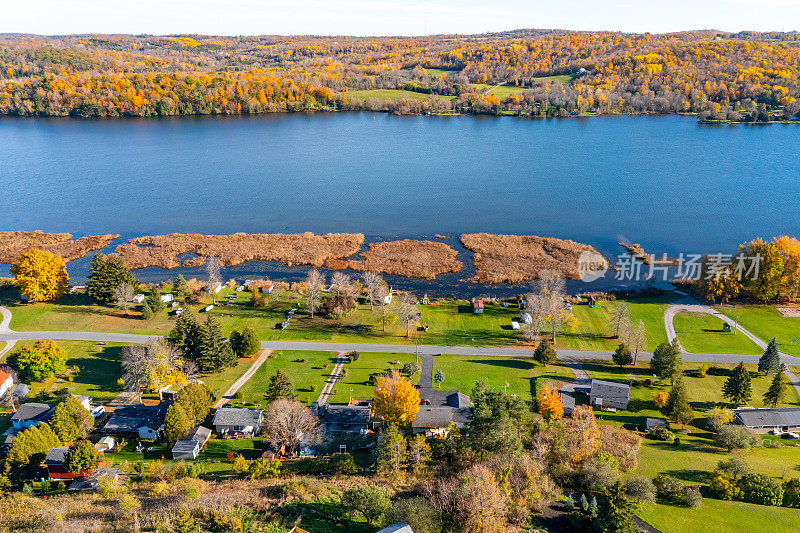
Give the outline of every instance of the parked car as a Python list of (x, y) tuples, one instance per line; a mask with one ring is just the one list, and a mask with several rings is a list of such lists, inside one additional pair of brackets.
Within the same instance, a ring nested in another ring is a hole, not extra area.
[(786, 439), (800, 439), (800, 434), (793, 432), (786, 432), (781, 434), (781, 438)]

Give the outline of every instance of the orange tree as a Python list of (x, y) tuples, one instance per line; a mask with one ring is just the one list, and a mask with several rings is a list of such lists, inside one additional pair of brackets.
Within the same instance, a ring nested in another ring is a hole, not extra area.
[(564, 413), (559, 391), (552, 385), (548, 383), (544, 385), (537, 395), (536, 400), (539, 412), (548, 423), (563, 418)]
[(378, 378), (373, 405), (374, 411), (379, 420), (385, 423), (391, 423), (402, 425), (411, 423), (415, 418), (419, 410), (420, 400), (419, 391), (395, 370), (388, 376)]
[(28, 297), (30, 301), (51, 301), (59, 298), (66, 293), (67, 285), (69, 280), (64, 261), (61, 257), (45, 251), (35, 249), (21, 255), (19, 259), (12, 267), (11, 271), (14, 276), (14, 282), (21, 292)]

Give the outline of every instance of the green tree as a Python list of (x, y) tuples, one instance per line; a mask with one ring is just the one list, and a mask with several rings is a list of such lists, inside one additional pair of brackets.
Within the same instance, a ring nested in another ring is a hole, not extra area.
[(678, 377), (675, 381), (669, 393), (667, 404), (665, 407), (665, 412), (670, 419), (683, 426), (689, 423), (693, 419), (694, 415), (688, 398), (688, 394), (682, 377)]
[(714, 436), (714, 440), (726, 448), (729, 452), (735, 449), (748, 449), (754, 445), (758, 444), (759, 440), (757, 434), (745, 426), (729, 424), (725, 424), (719, 428), (717, 432)]
[(132, 274), (119, 258), (111, 258), (103, 254), (96, 254), (93, 258), (90, 264), (90, 271), (87, 282), (86, 293), (87, 295), (104, 304), (112, 304), (115, 300), (114, 290), (120, 285), (125, 283), (130, 284), (136, 291), (138, 283)]
[(181, 405), (177, 403), (173, 403), (168, 407), (164, 421), (164, 428), (163, 432), (164, 438), (168, 445), (171, 446), (177, 441), (184, 438), (187, 434), (190, 428), (190, 422), (185, 411)]
[(557, 360), (557, 351), (553, 348), (551, 340), (542, 339), (534, 351), (534, 360), (544, 366), (554, 364)]
[(241, 332), (233, 331), (230, 336), (230, 346), (234, 353), (238, 357), (250, 357), (258, 352), (261, 348), (261, 344), (257, 334), (251, 327), (245, 327)]
[(205, 419), (209, 411), (215, 400), (214, 395), (206, 385), (199, 383), (189, 383), (178, 392), (175, 403), (182, 407), (191, 426), (197, 425)]
[(93, 420), (90, 414), (75, 396), (70, 396), (56, 406), (50, 419), (50, 426), (62, 442), (70, 442), (75, 441), (86, 436), (93, 425)]
[(600, 530), (606, 533), (634, 533), (638, 531), (632, 519), (636, 509), (636, 502), (627, 496), (623, 486), (619, 481), (610, 488), (606, 498), (603, 499), (597, 514), (597, 521), (600, 526)]
[(386, 474), (397, 474), (405, 466), (406, 458), (406, 440), (400, 432), (397, 425), (393, 424), (389, 424), (384, 431), (379, 444), (377, 455), (377, 468), (379, 472)]
[(92, 471), (97, 465), (99, 461), (99, 453), (91, 442), (85, 439), (81, 439), (72, 444), (69, 448), (66, 460), (66, 467), (72, 473), (77, 474), (86, 471)]
[(784, 373), (786, 367), (782, 364), (773, 379), (768, 389), (765, 393), (763, 397), (764, 404), (774, 408), (780, 403), (781, 403), (785, 394), (787, 383), (787, 379)]
[(336, 452), (338, 453), (333, 453), (327, 461), (324, 468), (327, 473), (335, 475), (342, 475), (356, 473), (357, 467), (351, 454), (346, 452)]
[(421, 367), (417, 361), (412, 361), (405, 364), (402, 369), (402, 373), (407, 376), (410, 377), (417, 373), (421, 371)]
[(650, 364), (651, 371), (656, 375), (662, 379), (669, 378), (674, 381), (674, 378), (680, 370), (682, 365), (681, 351), (676, 339), (674, 344), (664, 343), (660, 344), (654, 351)]
[(156, 288), (146, 297), (145, 301), (149, 306), (152, 310), (154, 314), (162, 310), (166, 307), (166, 303), (162, 301), (161, 297), (162, 297), (160, 290)]
[(192, 291), (187, 281), (182, 274), (179, 274), (173, 284), (173, 292), (176, 298), (184, 299), (190, 295)]
[(757, 298), (765, 302), (774, 298), (778, 295), (781, 287), (781, 281), (784, 271), (784, 257), (779, 247), (774, 243), (759, 238), (742, 246), (740, 250), (745, 256), (753, 258), (759, 257), (758, 275), (752, 280), (753, 276), (745, 276), (744, 283), (747, 289)]
[(188, 360), (196, 363), (201, 358), (205, 333), (202, 325), (198, 323), (194, 315), (190, 312), (186, 311), (177, 318), (175, 325), (166, 338), (170, 344), (180, 349), (183, 357)]
[(142, 305), (142, 319), (147, 320), (149, 320), (153, 318), (154, 314), (154, 312), (152, 308), (147, 300), (145, 300)]
[(445, 380), (445, 375), (441, 369), (437, 369), (436, 374), (435, 372), (433, 380), (436, 384), (438, 389)]
[(407, 459), (408, 465), (414, 474), (418, 474), (423, 471), (430, 460), (431, 456), (431, 449), (427, 442), (424, 434), (420, 433), (408, 439)]
[(49, 449), (61, 445), (59, 438), (47, 423), (42, 423), (24, 430), (18, 433), (13, 440), (9, 448), (7, 459), (11, 465), (20, 466), (27, 465), (34, 457), (39, 456), (43, 459)]
[(249, 469), (249, 476), (251, 480), (268, 479), (280, 476), (282, 463), (277, 459), (258, 458), (251, 463)]
[(767, 374), (779, 372), (780, 366), (781, 366), (777, 340), (774, 336), (767, 346), (758, 363), (758, 369), (760, 373)]
[(272, 376), (271, 375), (265, 396), (266, 402), (271, 402), (281, 398), (292, 399), (296, 397), (294, 387), (286, 374), (279, 370)]
[(391, 500), (386, 492), (383, 488), (372, 485), (363, 485), (346, 491), (342, 496), (342, 505), (352, 513), (359, 513), (364, 516), (368, 523), (372, 525), (376, 525), (391, 506)]
[(728, 399), (733, 403), (737, 405), (742, 405), (747, 403), (752, 397), (752, 390), (750, 373), (745, 367), (742, 360), (734, 369), (732, 373), (725, 382), (723, 386), (723, 396)]
[(67, 352), (52, 340), (38, 340), (32, 345), (23, 345), (9, 356), (9, 363), (18, 370), (21, 377), (26, 380), (40, 382), (62, 373), (66, 369)]
[(632, 354), (630, 350), (625, 343), (620, 343), (612, 355), (612, 359), (614, 363), (621, 367), (629, 365), (633, 363), (633, 359)]
[(222, 336), (220, 324), (212, 315), (208, 315), (201, 331), (201, 345), (199, 358), (195, 361), (201, 371), (206, 373), (217, 372), (226, 367), (235, 366), (236, 362), (236, 358), (227, 340)]

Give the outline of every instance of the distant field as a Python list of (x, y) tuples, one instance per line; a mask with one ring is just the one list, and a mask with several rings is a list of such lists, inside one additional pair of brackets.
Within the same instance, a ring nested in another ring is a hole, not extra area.
[(800, 509), (756, 505), (740, 502), (724, 501), (706, 498), (700, 507), (692, 508), (655, 504), (643, 506), (636, 512), (641, 518), (665, 533), (729, 533), (735, 531), (746, 531), (750, 533), (767, 533), (796, 531), (797, 524), (800, 523)]
[(746, 336), (740, 332), (735, 332), (726, 333), (722, 331), (723, 321), (713, 315), (682, 312), (676, 315), (673, 322), (677, 337), (684, 349), (690, 352), (699, 353), (759, 354), (763, 351)]
[[(494, 87), (489, 93), (498, 97), (501, 101), (507, 99), (510, 95), (530, 89), (530, 87), (520, 87), (512, 85), (504, 85), (497, 87), (491, 84), (473, 84), (473, 86), (482, 91), (486, 91)], [(569, 83), (574, 77), (570, 75), (557, 75), (553, 76), (534, 78), (534, 83), (539, 84), (547, 82), (556, 81), (563, 83)]]
[(403, 99), (416, 100), (423, 100), (430, 98), (450, 100), (455, 98), (452, 96), (434, 95), (421, 93), (412, 91), (389, 89), (376, 89), (372, 90), (348, 91), (346, 95), (357, 98), (363, 101), (373, 98), (384, 100), (399, 100)]
[(777, 338), (780, 350), (791, 355), (800, 356), (800, 318), (794, 317), (785, 317), (771, 305), (748, 305), (735, 307), (729, 306), (717, 306), (719, 310), (735, 320), (752, 333), (756, 335), (766, 343), (773, 337)]

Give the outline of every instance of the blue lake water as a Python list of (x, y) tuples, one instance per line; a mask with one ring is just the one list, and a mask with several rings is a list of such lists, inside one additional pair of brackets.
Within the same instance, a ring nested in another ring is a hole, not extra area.
[(340, 113), (160, 119), (85, 120), (0, 118), (0, 229), (41, 230), (76, 234), (120, 233), (124, 236), (178, 232), (222, 233), (245, 232), (361, 232), (376, 238), (446, 234), (455, 242), (459, 233), (478, 232), (528, 234), (566, 238), (594, 245), (607, 253), (618, 253), (617, 240), (637, 241), (653, 252), (733, 251), (738, 244), (755, 236), (800, 235), (800, 127), (793, 125), (711, 127), (700, 125), (691, 117), (606, 117), (558, 120), (482, 117), (404, 117), (367, 113)]

